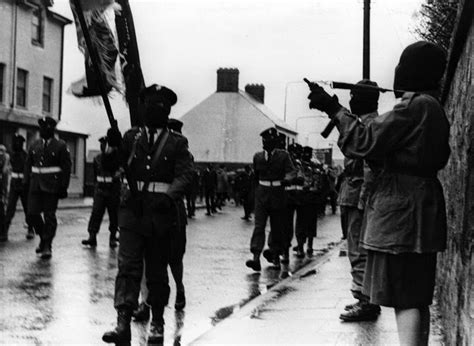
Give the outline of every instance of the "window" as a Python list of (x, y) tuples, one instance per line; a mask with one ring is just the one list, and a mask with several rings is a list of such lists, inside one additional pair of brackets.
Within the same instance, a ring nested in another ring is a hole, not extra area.
[(42, 106), (43, 112), (50, 113), (51, 113), (52, 109), (52, 105), (53, 85), (53, 81), (51, 78), (45, 77), (43, 79), (43, 91)]
[(5, 65), (0, 63), (0, 103), (3, 103), (4, 101), (4, 79)]
[(27, 104), (27, 92), (28, 76), (28, 72), (24, 70), (18, 68), (17, 72), (17, 76), (16, 97), (16, 104), (17, 106), (26, 108)]
[(31, 26), (32, 32), (32, 43), (36, 45), (42, 45), (43, 43), (43, 27), (42, 12), (40, 7), (36, 7), (33, 11)]

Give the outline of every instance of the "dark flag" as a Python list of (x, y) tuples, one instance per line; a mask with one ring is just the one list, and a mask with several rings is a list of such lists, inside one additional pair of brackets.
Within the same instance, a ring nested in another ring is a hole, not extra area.
[[(91, 40), (97, 51), (99, 59), (99, 68), (102, 73), (105, 84), (104, 86), (107, 93), (114, 88), (119, 89), (115, 69), (118, 54), (118, 50), (115, 38), (106, 17), (105, 12), (108, 7), (115, 2), (112, 0), (81, 0), (81, 4)], [(100, 96), (101, 94), (97, 75), (94, 70), (88, 49), (86, 45), (84, 37), (73, 1), (69, 1), (75, 19), (79, 48), (85, 57), (85, 65), (86, 77), (71, 84), (70, 90), (76, 97), (85, 97)]]

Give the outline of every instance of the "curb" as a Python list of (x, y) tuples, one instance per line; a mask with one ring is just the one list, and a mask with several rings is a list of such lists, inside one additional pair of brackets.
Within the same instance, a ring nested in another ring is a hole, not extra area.
[(261, 310), (267, 305), (278, 299), (282, 296), (282, 292), (286, 291), (290, 283), (304, 278), (308, 276), (316, 274), (321, 266), (327, 262), (340, 251), (340, 248), (343, 241), (339, 241), (333, 245), (328, 247), (328, 251), (314, 258), (295, 272), (289, 277), (284, 279), (273, 286), (265, 293), (251, 300), (243, 306), (235, 311), (230, 315), (216, 325), (211, 327), (188, 343), (188, 345), (200, 345), (200, 340), (205, 337), (208, 333), (222, 325), (231, 323), (236, 320), (248, 317), (257, 316), (260, 310)]

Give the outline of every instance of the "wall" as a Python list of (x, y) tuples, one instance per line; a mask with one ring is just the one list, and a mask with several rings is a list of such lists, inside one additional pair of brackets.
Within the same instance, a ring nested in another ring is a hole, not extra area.
[[(463, 39), (467, 32), (466, 39), (451, 48), (451, 59), (453, 59), (453, 51), (457, 50), (460, 54), (457, 63), (452, 62), (453, 71), (447, 91), (447, 96), (444, 104), (448, 118), (451, 124), (450, 143), (452, 153), (447, 166), (440, 175), (446, 197), (448, 221), (448, 234), (447, 251), (439, 255), (437, 295), (446, 337), (446, 345), (474, 345), (474, 335), (473, 331), (474, 317), (474, 295), (473, 290), (474, 264), (473, 253), (474, 225), (474, 92), (473, 84), (474, 74), (472, 57), (474, 56), (474, 27), (471, 18), (464, 30)], [(456, 35), (460, 35), (459, 28)]]

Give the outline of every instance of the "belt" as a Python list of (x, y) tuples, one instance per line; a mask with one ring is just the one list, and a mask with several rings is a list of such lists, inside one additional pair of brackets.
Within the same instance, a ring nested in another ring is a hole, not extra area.
[(33, 172), (31, 173), (44, 174), (57, 173), (62, 172), (62, 170), (61, 168), (57, 166), (43, 167), (39, 167), (33, 166), (31, 170)]
[(96, 178), (97, 182), (104, 183), (111, 183), (113, 182), (113, 178), (108, 176), (97, 176)]
[(12, 179), (22, 179), (24, 178), (24, 174), (22, 173), (12, 172), (11, 175)]
[[(160, 193), (166, 193), (171, 185), (169, 183), (159, 182), (149, 182), (149, 183), (147, 191), (149, 192)], [(142, 190), (145, 183), (146, 182), (141, 181), (137, 181), (137, 187), (140, 192)]]
[(296, 185), (293, 185), (285, 187), (285, 190), (303, 190), (303, 186)]
[(259, 180), (259, 184), (265, 186), (270, 186), (268, 187), (275, 186), (281, 186), (281, 181), (271, 181)]

